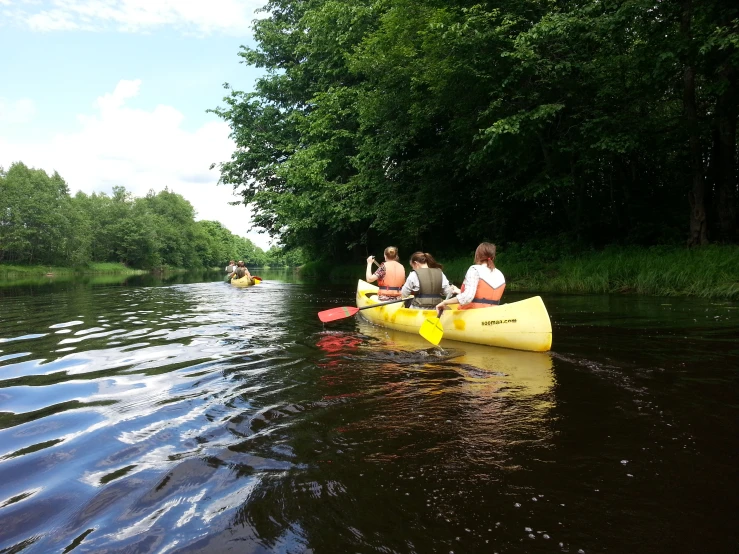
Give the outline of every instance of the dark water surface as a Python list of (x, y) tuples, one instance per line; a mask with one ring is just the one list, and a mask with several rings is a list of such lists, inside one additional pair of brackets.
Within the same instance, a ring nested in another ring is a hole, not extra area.
[[(299, 283), (264, 271), (265, 283), (241, 290), (208, 276), (180, 277), (169, 283), (138, 277), (117, 283), (73, 282), (0, 286), (0, 552), (169, 552), (311, 553), (736, 552), (738, 543), (739, 304), (699, 300), (609, 296), (544, 296), (555, 328), (551, 353), (529, 353), (442, 341), (443, 350), (435, 349), (418, 336), (387, 331), (354, 318), (322, 326), (316, 311), (353, 303), (354, 287)], [(508, 302), (524, 296), (506, 293)]]

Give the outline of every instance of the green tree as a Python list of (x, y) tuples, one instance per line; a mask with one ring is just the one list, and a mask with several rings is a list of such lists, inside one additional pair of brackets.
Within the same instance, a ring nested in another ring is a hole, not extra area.
[(217, 222), (207, 221), (195, 222), (195, 209), (184, 197), (167, 189), (157, 193), (151, 192), (143, 198), (136, 198), (122, 186), (113, 187), (111, 196), (101, 193), (86, 194), (81, 191), (71, 198), (65, 181), (55, 172), (51, 177), (42, 170), (32, 169), (18, 162), (5, 171), (0, 168), (0, 261), (81, 266), (93, 261), (104, 262), (121, 262), (137, 268), (153, 268), (163, 266), (186, 268), (219, 267), (231, 258), (243, 259), (252, 265), (262, 265), (266, 259), (264, 252), (247, 239), (234, 235)]
[(240, 52), (246, 62), (268, 70), (251, 94), (231, 90), (224, 107), (214, 111), (230, 123), (237, 148), (230, 160), (220, 165), (222, 181), (238, 189), (257, 212), (256, 222), (289, 248), (303, 247), (310, 256), (358, 257), (369, 249), (392, 243), (415, 248), (468, 249), (484, 238), (519, 242), (556, 236), (597, 245), (613, 243), (705, 242), (711, 237), (735, 242), (737, 211), (737, 84), (739, 8), (718, 1), (677, 3), (623, 0), (558, 3), (530, 0), (489, 3), (394, 0), (302, 0), (269, 2), (270, 17), (255, 23), (256, 48)]
[(194, 220), (195, 211), (192, 205), (182, 196), (165, 189), (157, 194), (151, 191), (144, 198), (136, 200), (135, 204), (136, 210), (149, 214), (155, 222), (157, 252), (160, 263), (175, 267), (202, 267), (202, 260), (198, 257), (194, 246), (195, 242), (196, 228)]
[(0, 260), (25, 263), (67, 263), (70, 252), (70, 245), (67, 239), (71, 234), (73, 225), (72, 218), (72, 208), (66, 183), (57, 172), (50, 176), (43, 170), (31, 169), (21, 163), (14, 163), (0, 178)]

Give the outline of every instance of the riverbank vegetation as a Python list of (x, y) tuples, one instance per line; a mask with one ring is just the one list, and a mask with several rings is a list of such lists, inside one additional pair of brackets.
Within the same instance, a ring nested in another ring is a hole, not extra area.
[[(574, 244), (605, 252), (584, 257), (581, 265), (556, 268), (563, 290), (663, 290), (639, 267), (626, 264), (607, 247), (737, 243), (737, 107), (739, 103), (739, 6), (730, 2), (682, 0), (678, 2), (626, 1), (543, 2), (539, 0), (487, 2), (408, 0), (270, 0), (264, 17), (255, 23), (255, 46), (240, 50), (242, 61), (266, 71), (251, 93), (231, 89), (216, 113), (230, 124), (236, 147), (231, 159), (220, 164), (221, 181), (236, 188), (256, 211), (255, 222), (289, 247), (302, 247), (313, 264), (356, 262), (392, 243), (408, 254), (416, 250), (463, 255), (485, 239), (501, 246), (501, 265), (513, 246), (557, 237), (562, 247)], [(664, 290), (683, 290), (683, 282), (697, 277), (681, 257), (702, 256), (673, 249), (654, 276), (677, 272)], [(548, 274), (522, 268), (522, 276), (545, 287), (553, 282)], [(719, 266), (700, 268), (706, 272), (722, 272)]]
[[(507, 290), (567, 293), (635, 293), (659, 296), (692, 296), (728, 300), (739, 300), (739, 246), (712, 246), (696, 249), (677, 248), (666, 246), (646, 248), (635, 247), (606, 249), (575, 254), (546, 249), (523, 248), (512, 244), (511, 249), (498, 255), (496, 264), (506, 276)], [(336, 282), (351, 282), (364, 277), (365, 265), (359, 264), (338, 266), (321, 262), (307, 264), (300, 269), (303, 277)], [(471, 252), (468, 258), (460, 259), (440, 260), (444, 266), (444, 274), (459, 287), (474, 257)]]
[(30, 265), (0, 264), (0, 278), (10, 279), (25, 276), (51, 276), (97, 274), (128, 274), (130, 275), (146, 273), (146, 270), (136, 269), (131, 268), (121, 263), (105, 262), (92, 262), (82, 267), (65, 267), (46, 265)]
[(50, 176), (42, 170), (29, 168), (22, 163), (15, 163), (6, 172), (0, 168), (0, 276), (11, 274), (113, 273), (128, 272), (133, 268), (146, 269), (186, 268), (191, 269), (224, 267), (229, 259), (242, 260), (252, 266), (299, 264), (302, 260), (300, 251), (286, 252), (276, 246), (265, 253), (248, 239), (233, 234), (217, 221), (195, 221), (195, 211), (192, 205), (180, 195), (166, 189), (158, 193), (151, 192), (142, 198), (134, 197), (122, 187), (113, 187), (112, 196), (100, 193), (71, 195), (64, 179), (57, 172)]

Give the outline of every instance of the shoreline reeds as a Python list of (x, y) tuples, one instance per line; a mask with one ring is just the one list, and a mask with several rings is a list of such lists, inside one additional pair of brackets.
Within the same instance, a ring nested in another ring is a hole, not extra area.
[[(630, 247), (621, 248), (611, 247), (604, 250), (565, 255), (557, 259), (536, 252), (513, 249), (499, 253), (495, 263), (507, 278), (508, 290), (527, 292), (551, 292), (571, 294), (637, 294), (653, 296), (687, 296), (731, 300), (739, 300), (739, 246), (710, 245), (705, 247), (690, 249), (662, 246), (646, 248)], [(363, 277), (365, 265), (361, 263), (354, 265), (334, 265), (324, 261), (314, 261), (301, 266), (300, 275), (306, 279), (321, 279), (337, 283), (352, 281)], [(473, 260), (469, 257), (447, 260), (439, 258), (449, 279), (459, 286)]]
[(83, 275), (115, 274), (126, 275), (137, 275), (151, 273), (147, 270), (132, 269), (120, 263), (102, 262), (95, 262), (82, 267), (68, 267), (41, 265), (28, 265), (0, 264), (0, 279), (15, 279), (19, 277), (51, 277), (60, 276)]

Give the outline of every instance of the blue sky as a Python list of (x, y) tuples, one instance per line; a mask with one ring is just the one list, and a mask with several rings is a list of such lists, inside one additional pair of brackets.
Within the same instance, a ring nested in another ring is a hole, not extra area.
[(0, 119), (0, 167), (18, 161), (50, 171), (57, 170), (65, 178), (72, 192), (110, 192), (113, 185), (122, 185), (138, 196), (166, 187), (186, 197), (195, 206), (199, 218), (219, 220), (234, 233), (246, 236), (265, 249), (268, 245), (267, 235), (250, 231), (248, 208), (228, 205), (235, 198), (228, 187), (217, 185), (218, 172), (208, 169), (210, 163), (228, 159), (234, 147), (226, 124), (205, 110), (219, 106), (225, 93), (222, 84), (229, 81), (237, 90), (251, 90), (261, 71), (241, 64), (238, 55), (240, 45), (253, 46), (251, 27), (255, 9), (266, 3), (261, 0), (0, 0)]

